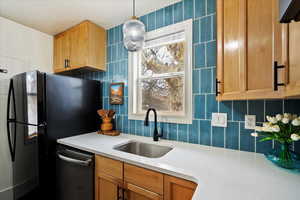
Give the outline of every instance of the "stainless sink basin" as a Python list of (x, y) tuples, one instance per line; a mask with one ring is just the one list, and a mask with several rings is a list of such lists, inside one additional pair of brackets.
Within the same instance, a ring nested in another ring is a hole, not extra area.
[(163, 146), (145, 143), (134, 141), (132, 141), (130, 142), (114, 148), (115, 149), (121, 151), (146, 157), (151, 158), (158, 158), (163, 156), (173, 149), (172, 147)]

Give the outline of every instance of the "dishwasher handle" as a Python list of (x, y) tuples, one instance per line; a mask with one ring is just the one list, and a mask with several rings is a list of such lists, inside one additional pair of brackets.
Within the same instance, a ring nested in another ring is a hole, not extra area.
[(92, 164), (92, 159), (82, 160), (80, 160), (68, 157), (59, 153), (57, 153), (57, 155), (59, 158), (60, 159), (67, 162), (83, 166), (90, 166), (91, 162)]

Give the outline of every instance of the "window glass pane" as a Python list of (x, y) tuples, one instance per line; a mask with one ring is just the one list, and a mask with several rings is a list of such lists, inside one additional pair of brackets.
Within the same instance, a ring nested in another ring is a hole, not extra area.
[(141, 75), (144, 76), (152, 76), (156, 74), (160, 74), (174, 72), (180, 72), (184, 71), (184, 63), (185, 43), (183, 42), (178, 42), (174, 43), (171, 43), (153, 47), (147, 48), (146, 48), (142, 51), (141, 60)]
[(149, 108), (154, 108), (159, 111), (172, 112), (182, 112), (183, 110), (184, 99), (183, 96), (183, 77), (173, 77), (169, 78), (147, 79), (143, 79), (140, 81), (141, 101), (141, 109), (146, 110)]

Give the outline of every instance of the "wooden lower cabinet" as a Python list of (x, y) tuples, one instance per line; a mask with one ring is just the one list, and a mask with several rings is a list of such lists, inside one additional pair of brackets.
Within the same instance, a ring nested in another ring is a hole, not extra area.
[(193, 183), (194, 182), (189, 181), (174, 177), (173, 176), (165, 175), (164, 178), (164, 200), (191, 200), (197, 186), (197, 184)]
[(122, 200), (123, 193), (123, 189), (122, 183), (119, 182), (112, 177), (105, 176), (97, 174), (99, 175), (96, 176), (95, 187), (95, 199), (98, 200)]
[(122, 162), (101, 156), (96, 155), (95, 180), (95, 200), (191, 200), (197, 186), (195, 183), (182, 179), (174, 177), (158, 172)]
[(163, 200), (163, 196), (159, 194), (153, 192), (140, 187), (130, 183), (126, 183), (124, 188), (125, 190), (125, 199), (128, 200)]

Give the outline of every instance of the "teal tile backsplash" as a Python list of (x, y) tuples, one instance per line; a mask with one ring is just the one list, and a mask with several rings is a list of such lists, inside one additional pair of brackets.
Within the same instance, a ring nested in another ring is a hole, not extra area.
[[(183, 1), (145, 15), (139, 18), (145, 23), (147, 31), (155, 30), (160, 27), (179, 22), (185, 19), (193, 18), (193, 39), (194, 55), (193, 78), (193, 124), (189, 125), (162, 123), (158, 124), (164, 131), (164, 138), (171, 140), (177, 140), (191, 143), (222, 147), (232, 149), (262, 153), (271, 150), (274, 144), (271, 142), (259, 143), (257, 138), (250, 137), (251, 130), (244, 129), (244, 114), (256, 114), (258, 122), (263, 122), (266, 115), (288, 112), (300, 114), (300, 100), (267, 100), (245, 101), (238, 101), (216, 102), (215, 97), (216, 57), (216, 17), (215, 0), (183, 0)], [(143, 121), (128, 120), (128, 89), (127, 85), (128, 65), (128, 54), (122, 43), (122, 25), (107, 30), (107, 72), (92, 72), (81, 74), (74, 74), (74, 76), (78, 76), (83, 78), (99, 80), (103, 82), (103, 107), (106, 109), (112, 109), (116, 110), (116, 127), (123, 132), (133, 134), (151, 137), (153, 132), (153, 122), (147, 127), (143, 126)], [(109, 84), (112, 82), (125, 82), (125, 100), (123, 105), (109, 105)], [(228, 128), (223, 128), (211, 127), (211, 112), (220, 112), (228, 114)], [(300, 152), (300, 143), (294, 146), (296, 151)]]

